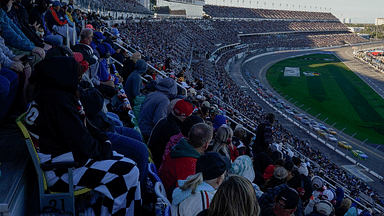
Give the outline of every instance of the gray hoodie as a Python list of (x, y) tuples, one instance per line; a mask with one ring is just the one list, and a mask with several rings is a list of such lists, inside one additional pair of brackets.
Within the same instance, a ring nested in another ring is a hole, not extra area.
[(177, 87), (176, 83), (173, 79), (169, 78), (163, 78), (156, 86), (157, 91), (148, 94), (141, 106), (139, 118), (139, 126), (141, 131), (144, 136), (149, 136), (152, 130), (158, 121), (163, 118), (167, 116), (167, 108), (170, 102), (170, 99), (174, 98), (177, 94)]

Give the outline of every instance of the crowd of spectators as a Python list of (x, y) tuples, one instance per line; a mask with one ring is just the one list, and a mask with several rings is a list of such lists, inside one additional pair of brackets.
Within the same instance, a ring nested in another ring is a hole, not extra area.
[[(128, 13), (145, 14), (149, 14), (147, 15), (153, 14), (153, 13), (137, 1), (135, 0), (119, 0), (115, 1), (101, 0), (88, 0), (90, 1), (85, 1), (86, 5), (84, 6), (92, 5), (92, 6), (96, 5), (100, 5), (99, 10), (103, 9), (107, 11), (116, 11)], [(81, 0), (80, 3), (81, 5)]]
[[(42, 163), (54, 161), (75, 161), (79, 163), (74, 172), (75, 186), (93, 188), (100, 197), (92, 200), (91, 209), (98, 215), (141, 215), (141, 211), (154, 211), (142, 208), (147, 201), (148, 156), (150, 150), (160, 177), (166, 187), (168, 198), (173, 203), (172, 212), (184, 211), (189, 213), (192, 206), (197, 215), (210, 215), (223, 212), (244, 215), (260, 215), (283, 214), (331, 215), (345, 197), (328, 196), (332, 191), (323, 187), (325, 183), (317, 176), (348, 184), (338, 185), (353, 198), (358, 198), (361, 193), (373, 199), (377, 204), (384, 204), (379, 194), (360, 180), (349, 176), (330, 161), (282, 127), (272, 114), (268, 114), (230, 78), (225, 68), (229, 59), (239, 53), (245, 52), (248, 47), (222, 52), (215, 63), (208, 61), (204, 52), (210, 53), (219, 46), (239, 42), (238, 33), (257, 33), (279, 31), (332, 31), (332, 34), (270, 35), (246, 39), (252, 48), (312, 46), (323, 46), (322, 41), (338, 39), (345, 41), (355, 39), (349, 34), (334, 33), (345, 28), (336, 22), (278, 21), (192, 21), (146, 20), (114, 26), (110, 33), (100, 32), (103, 23), (96, 14), (85, 14), (59, 2), (37, 2), (42, 14), (51, 13), (53, 18), (47, 28), (55, 35), (63, 37), (59, 32), (59, 27), (71, 22), (75, 37), (71, 49), (61, 46), (64, 38), (50, 43), (42, 39), (33, 44), (34, 32), (30, 34), (31, 40), (7, 17), (11, 7), (10, 1), (1, 2), (1, 26), (4, 31), (15, 31), (14, 38), (0, 38), (2, 68), (0, 82), (4, 83), (1, 98), (7, 106), (2, 106), (0, 121), (5, 117), (10, 106), (14, 106), (2, 124), (10, 122), (14, 116), (25, 112), (28, 117), (27, 126), (33, 137)], [(67, 175), (57, 171), (46, 171), (48, 186), (59, 191), (67, 185)], [(130, 56), (121, 48), (113, 43), (119, 37), (140, 52)], [(333, 20), (327, 13), (313, 15), (313, 20)], [(318, 37), (320, 42), (300, 42), (303, 37)], [(169, 77), (162, 78), (146, 64), (166, 73)], [(108, 60), (110, 56), (124, 65), (121, 69)], [(188, 65), (191, 55), (194, 59), (188, 75), (183, 68)], [(80, 20), (87, 20), (86, 28), (81, 29)], [(131, 119), (139, 118), (135, 131)], [(252, 141), (253, 133), (246, 133), (245, 127), (256, 134), (257, 138)], [(176, 83), (187, 89), (187, 98), (183, 92)], [(134, 118), (128, 110), (139, 110)], [(302, 154), (311, 159), (312, 164), (308, 164)], [(145, 86), (139, 77), (146, 77)], [(295, 155), (289, 147), (299, 150)], [(42, 26), (46, 20), (40, 20)], [(118, 74), (124, 72), (124, 78)]]
[(336, 21), (338, 20), (332, 13), (320, 12), (294, 11), (282, 10), (260, 9), (232, 7), (228, 6), (204, 5), (204, 12), (213, 18), (248, 18), (271, 19), (284, 19), (307, 20), (317, 20)]
[[(149, 57), (152, 62), (158, 62), (163, 63), (166, 58), (170, 58), (172, 67), (177, 71), (187, 64), (192, 51), (202, 53), (211, 53), (221, 46), (238, 43), (254, 44), (254, 48), (277, 47), (321, 47), (366, 42), (366, 40), (353, 34), (348, 32), (346, 27), (339, 22), (299, 21), (273, 21), (225, 20), (164, 20), (143, 20), (140, 22), (129, 22), (124, 28), (122, 32), (126, 42), (141, 52), (145, 56)], [(238, 35), (264, 33), (272, 33), (274, 32), (287, 32), (295, 34), (265, 34), (262, 36), (243, 36), (239, 37)], [(312, 33), (303, 33), (308, 31)]]

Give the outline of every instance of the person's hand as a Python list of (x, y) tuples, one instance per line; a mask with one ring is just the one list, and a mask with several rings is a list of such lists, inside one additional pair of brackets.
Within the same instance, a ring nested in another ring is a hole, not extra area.
[(115, 87), (114, 82), (111, 80), (104, 82), (100, 82), (101, 84), (106, 85), (111, 87)]
[(119, 83), (123, 83), (124, 79), (122, 78), (124, 77), (118, 76), (117, 77), (119, 81)]
[(21, 58), (25, 55), (21, 54), (23, 55), (18, 55), (11, 59), (13, 61), (20, 61), (20, 57)]
[(22, 62), (18, 61), (14, 61), (11, 66), (10, 69), (15, 71), (18, 72), (23, 72), (24, 68), (24, 64), (23, 66)]
[(28, 24), (36, 30), (34, 31), (38, 31), (38, 30), (40, 26), (41, 25), (36, 23), (38, 22), (36, 20), (35, 23), (31, 25), (32, 24)]
[(45, 57), (45, 53), (44, 49), (43, 49), (39, 47), (35, 47), (32, 51), (32, 52), (38, 54), (43, 60)]
[(44, 48), (42, 48), (46, 51), (48, 51), (51, 47), (52, 49), (52, 46), (48, 44), (44, 44)]

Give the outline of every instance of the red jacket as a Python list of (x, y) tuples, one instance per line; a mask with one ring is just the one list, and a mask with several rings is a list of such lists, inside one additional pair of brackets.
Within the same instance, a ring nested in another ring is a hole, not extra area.
[(188, 144), (186, 139), (182, 138), (177, 145), (172, 148), (171, 152), (167, 155), (165, 160), (162, 164), (159, 170), (159, 176), (162, 181), (168, 195), (174, 188), (178, 187), (177, 180), (185, 180), (189, 176), (195, 174), (196, 166), (197, 159), (201, 156), (200, 153), (195, 150), (192, 146)]

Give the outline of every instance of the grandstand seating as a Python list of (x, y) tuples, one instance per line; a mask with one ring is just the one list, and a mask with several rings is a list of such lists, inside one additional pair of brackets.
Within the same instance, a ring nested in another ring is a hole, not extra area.
[(271, 19), (284, 19), (307, 20), (314, 20), (339, 21), (333, 14), (324, 12), (317, 12), (295, 11), (279, 10), (261, 9), (245, 8), (224, 6), (206, 5), (204, 7), (204, 12), (209, 15), (213, 18), (238, 18)]
[[(166, 57), (171, 57), (173, 70), (179, 70), (188, 64), (191, 52), (195, 61), (191, 64), (192, 78), (202, 78), (206, 86), (205, 90), (214, 96), (212, 101), (224, 108), (223, 112), (235, 114), (238, 121), (252, 131), (265, 113), (263, 109), (246, 94), (228, 75), (224, 68), (230, 58), (239, 53), (244, 52), (249, 48), (254, 49), (262, 49), (272, 47), (323, 47), (366, 42), (366, 40), (347, 32), (346, 26), (337, 21), (336, 17), (329, 13), (323, 13), (258, 9), (249, 9), (206, 5), (204, 9), (210, 16), (218, 18), (241, 18), (264, 19), (262, 20), (145, 20), (139, 23), (129, 21), (121, 32), (126, 42), (146, 56), (153, 57), (153, 65), (163, 63)], [(116, 3), (103, 0), (97, 1), (111, 10), (124, 11), (135, 13), (149, 14), (150, 12), (134, 0), (120, 0)], [(280, 126), (276, 128), (274, 140), (283, 142), (293, 150), (297, 148), (297, 154), (307, 151), (306, 145), (301, 146), (293, 141), (293, 135)], [(219, 59), (214, 63), (207, 60), (206, 55), (201, 54), (210, 53), (223, 46), (241, 42), (250, 46), (219, 52)], [(326, 175), (330, 182), (334, 181), (336, 185), (351, 189), (349, 185), (341, 184), (337, 171), (333, 169), (327, 169)], [(315, 169), (320, 170), (323, 166), (334, 168), (330, 161), (319, 160)], [(357, 180), (352, 186), (364, 187), (365, 185)], [(365, 192), (359, 195), (364, 200), (370, 200)], [(342, 178), (351, 179), (343, 172)], [(272, 34), (278, 32), (286, 33)]]

